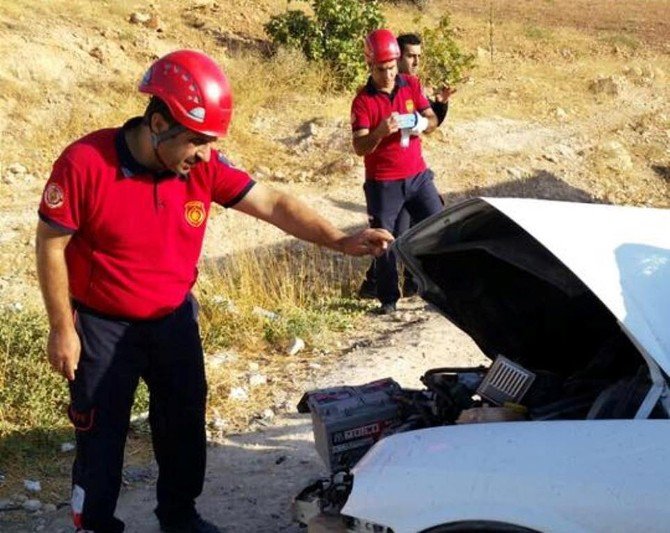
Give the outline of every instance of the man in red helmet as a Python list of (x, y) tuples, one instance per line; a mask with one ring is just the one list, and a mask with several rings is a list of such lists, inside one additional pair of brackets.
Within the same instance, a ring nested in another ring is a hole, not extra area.
[[(442, 209), (442, 203), (433, 181), (433, 174), (422, 157), (420, 134), (432, 132), (438, 122), (418, 78), (408, 74), (399, 74), (397, 61), (400, 56), (400, 49), (394, 34), (385, 28), (370, 32), (364, 43), (366, 60), (370, 70), (368, 82), (357, 94), (352, 103), (351, 119), (354, 151), (365, 158), (365, 181), (364, 188), (370, 225), (374, 228), (383, 228), (397, 236), (400, 230), (399, 218), (404, 208), (414, 221), (420, 221)], [(394, 253), (388, 252), (376, 258), (377, 296), (381, 304), (379, 311), (384, 315), (395, 312), (400, 293), (398, 286), (398, 273)]]
[(139, 90), (152, 96), (143, 117), (132, 118), (120, 128), (96, 131), (68, 146), (55, 163), (40, 204), (36, 247), (38, 276), (50, 324), (47, 350), (51, 366), (69, 380), (71, 402), (68, 413), (76, 431), (77, 451), (73, 469), (72, 513), (77, 530), (110, 533), (123, 532), (124, 524), (114, 514), (121, 483), (124, 447), (135, 390), (141, 377), (147, 384), (150, 395), (150, 421), (155, 455), (159, 468), (156, 515), (164, 532), (214, 532), (220, 530), (197, 514), (194, 501), (203, 488), (206, 450), (205, 425), (206, 380), (197, 320), (197, 303), (191, 293), (211, 202), (230, 207), (271, 223), (298, 237), (351, 255), (380, 254), (393, 238), (387, 232), (369, 229), (352, 235), (344, 234), (298, 200), (254, 182), (247, 173), (232, 166), (211, 144), (227, 133), (233, 103), (227, 78), (213, 60), (200, 52), (182, 49), (158, 60), (147, 70)]

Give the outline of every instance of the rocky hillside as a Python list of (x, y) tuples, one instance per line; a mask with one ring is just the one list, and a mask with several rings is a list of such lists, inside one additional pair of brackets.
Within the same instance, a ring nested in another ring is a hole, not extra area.
[[(236, 94), (236, 114), (231, 134), (222, 147), (259, 179), (297, 190), (343, 226), (363, 224), (360, 160), (351, 153), (348, 126), (350, 94), (323, 93), (321, 81), (328, 73), (307, 64), (293, 52), (272, 57), (262, 26), (270, 16), (287, 8), (284, 1), (200, 0), (152, 3), (48, 0), (23, 6), (12, 0), (0, 0), (0, 128), (3, 146), (0, 160), (0, 296), (11, 305), (29, 305), (36, 297), (32, 252), (35, 209), (52, 161), (65, 145), (91, 129), (117, 124), (142, 110), (145, 101), (134, 89), (145, 68), (155, 58), (177, 47), (202, 48), (218, 59), (229, 72)], [(449, 202), (471, 195), (520, 195), (663, 206), (669, 205), (670, 123), (668, 23), (661, 13), (668, 5), (666, 1), (616, 3), (569, 0), (570, 9), (549, 2), (530, 6), (524, 1), (491, 1), (488, 10), (472, 2), (432, 0), (422, 12), (412, 2), (384, 3), (389, 26), (400, 32), (429, 26), (448, 8), (463, 48), (477, 54), (477, 66), (453, 98), (450, 115), (442, 129), (426, 142), (427, 157)], [(209, 256), (222, 255), (250, 242), (261, 244), (282, 237), (233, 214), (221, 213), (214, 216), (206, 251)], [(568, 16), (588, 9), (589, 17)]]

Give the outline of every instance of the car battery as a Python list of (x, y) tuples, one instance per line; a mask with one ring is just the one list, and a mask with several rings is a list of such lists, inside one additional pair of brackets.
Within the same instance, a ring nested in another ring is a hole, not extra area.
[(398, 405), (393, 398), (401, 389), (398, 383), (389, 377), (359, 386), (342, 386), (306, 392), (298, 404), (298, 411), (302, 413), (311, 412), (316, 449), (331, 472), (352, 467), (367, 451), (370, 447), (392, 429), (400, 424), (400, 414)]

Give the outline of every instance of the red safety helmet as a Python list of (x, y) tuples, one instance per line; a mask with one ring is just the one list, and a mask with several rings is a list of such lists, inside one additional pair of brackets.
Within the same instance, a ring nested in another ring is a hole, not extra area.
[(397, 39), (391, 31), (387, 29), (378, 29), (371, 32), (366, 38), (364, 42), (364, 50), (367, 64), (384, 63), (399, 58), (401, 54)]
[(166, 104), (175, 120), (186, 128), (202, 134), (220, 138), (226, 135), (232, 116), (232, 96), (228, 79), (216, 63), (204, 53), (192, 50), (179, 50), (168, 54), (155, 61), (146, 72), (139, 86), (139, 91), (158, 97)]

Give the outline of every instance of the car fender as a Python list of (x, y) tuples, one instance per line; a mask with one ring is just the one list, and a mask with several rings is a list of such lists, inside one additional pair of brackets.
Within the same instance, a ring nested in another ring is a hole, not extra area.
[(669, 496), (670, 462), (666, 459), (670, 444), (670, 423), (665, 420), (591, 420), (583, 421), (521, 422), (493, 423), (437, 427), (394, 435), (379, 441), (353, 469), (353, 489), (341, 513), (392, 528), (395, 533), (418, 532), (438, 525), (470, 520), (488, 520), (517, 525), (541, 531), (562, 532), (665, 531), (670, 520)]

